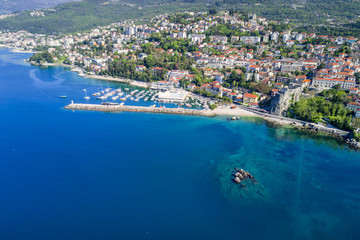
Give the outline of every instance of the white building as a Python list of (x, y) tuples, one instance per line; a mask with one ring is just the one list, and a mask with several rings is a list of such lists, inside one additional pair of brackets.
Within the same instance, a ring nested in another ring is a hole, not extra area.
[(246, 44), (252, 44), (259, 43), (260, 41), (260, 37), (254, 36), (244, 36), (240, 38), (240, 41)]
[(169, 90), (165, 92), (160, 92), (158, 95), (158, 99), (163, 101), (167, 101), (180, 102), (184, 101), (188, 94), (188, 92), (187, 91), (179, 90)]
[(337, 78), (324, 78), (318, 77), (313, 79), (313, 86), (323, 89), (329, 89), (339, 84), (340, 85), (342, 89), (349, 89), (355, 87), (356, 82), (352, 80), (345, 80)]
[(204, 38), (205, 40), (205, 35), (201, 34), (194, 34), (190, 35), (191, 42), (194, 43), (199, 43), (203, 42)]

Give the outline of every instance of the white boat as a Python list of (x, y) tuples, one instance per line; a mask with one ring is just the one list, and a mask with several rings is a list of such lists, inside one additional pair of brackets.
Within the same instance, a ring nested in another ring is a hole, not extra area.
[(120, 96), (115, 96), (111, 98), (113, 101), (116, 101), (119, 97)]
[(138, 89), (134, 90), (131, 92), (129, 93), (132, 95), (133, 95), (139, 90), (136, 90)]
[(89, 100), (90, 98), (91, 97), (87, 96), (87, 90), (85, 89), (82, 90), (86, 93), (85, 94), (84, 99)]
[(135, 99), (132, 97), (129, 99), (132, 101)]
[(105, 102), (101, 103), (101, 105), (119, 105), (119, 103), (108, 102)]
[(137, 102), (140, 100), (138, 99), (133, 100), (136, 102)]

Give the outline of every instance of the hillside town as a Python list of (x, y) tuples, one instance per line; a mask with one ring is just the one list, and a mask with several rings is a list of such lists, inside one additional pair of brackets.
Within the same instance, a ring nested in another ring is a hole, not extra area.
[[(353, 37), (337, 37), (292, 31), (291, 25), (284, 22), (269, 21), (254, 14), (229, 11), (196, 13), (192, 12), (180, 13), (173, 15), (160, 15), (148, 20), (128, 21), (116, 23), (86, 32), (55, 36), (33, 34), (25, 31), (0, 33), (0, 46), (12, 48), (16, 51), (39, 52), (30, 59), (33, 63), (41, 64), (45, 62), (71, 65), (85, 73), (125, 78), (147, 82), (164, 90), (182, 88), (193, 93), (221, 101), (243, 105), (278, 115), (331, 124), (345, 130), (360, 117), (360, 101), (358, 84), (360, 80), (360, 40)], [(306, 99), (310, 100), (319, 96), (330, 102), (344, 105), (344, 109), (331, 105), (326, 111), (317, 107), (311, 115), (300, 114), (299, 109)]]

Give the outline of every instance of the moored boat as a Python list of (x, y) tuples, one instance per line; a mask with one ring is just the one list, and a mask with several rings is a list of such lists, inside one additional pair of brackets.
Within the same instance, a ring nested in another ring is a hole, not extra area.
[(119, 103), (108, 102), (105, 102), (101, 103), (101, 105), (119, 105)]

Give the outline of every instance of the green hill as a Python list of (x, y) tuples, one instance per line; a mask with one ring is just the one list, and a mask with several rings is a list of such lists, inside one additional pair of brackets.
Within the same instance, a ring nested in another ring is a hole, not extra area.
[(254, 12), (269, 19), (280, 20), (288, 19), (297, 24), (317, 24), (335, 19), (335, 20), (356, 19), (360, 13), (360, 2), (357, 0), (214, 0), (106, 0), (83, 0), (78, 2), (72, 2), (61, 4), (54, 8), (56, 11), (44, 10), (46, 16), (30, 16), (30, 12), (23, 12), (16, 16), (7, 18), (0, 20), (0, 30), (8, 29), (12, 31), (23, 29), (36, 33), (42, 33), (55, 34), (73, 32), (90, 29), (96, 26), (103, 25), (118, 21), (127, 19), (144, 18), (164, 13), (170, 13), (178, 11), (205, 11), (212, 8), (221, 9), (241, 9), (247, 11)]
[(5, 14), (17, 11), (31, 10), (42, 9), (46, 8), (53, 7), (61, 3), (72, 1), (76, 1), (74, 0), (10, 0), (0, 0), (0, 14)]
[(138, 0), (126, 2), (127, 1), (91, 0), (84, 0), (79, 2), (72, 2), (61, 4), (54, 8), (56, 10), (43, 10), (46, 16), (31, 16), (29, 11), (24, 12), (17, 15), (0, 20), (0, 30), (6, 30), (14, 31), (23, 29), (35, 33), (57, 34), (87, 30), (96, 26), (103, 25), (122, 20), (154, 16), (162, 13), (178, 11), (207, 9), (200, 4), (194, 3), (178, 3), (173, 1), (169, 2)]

